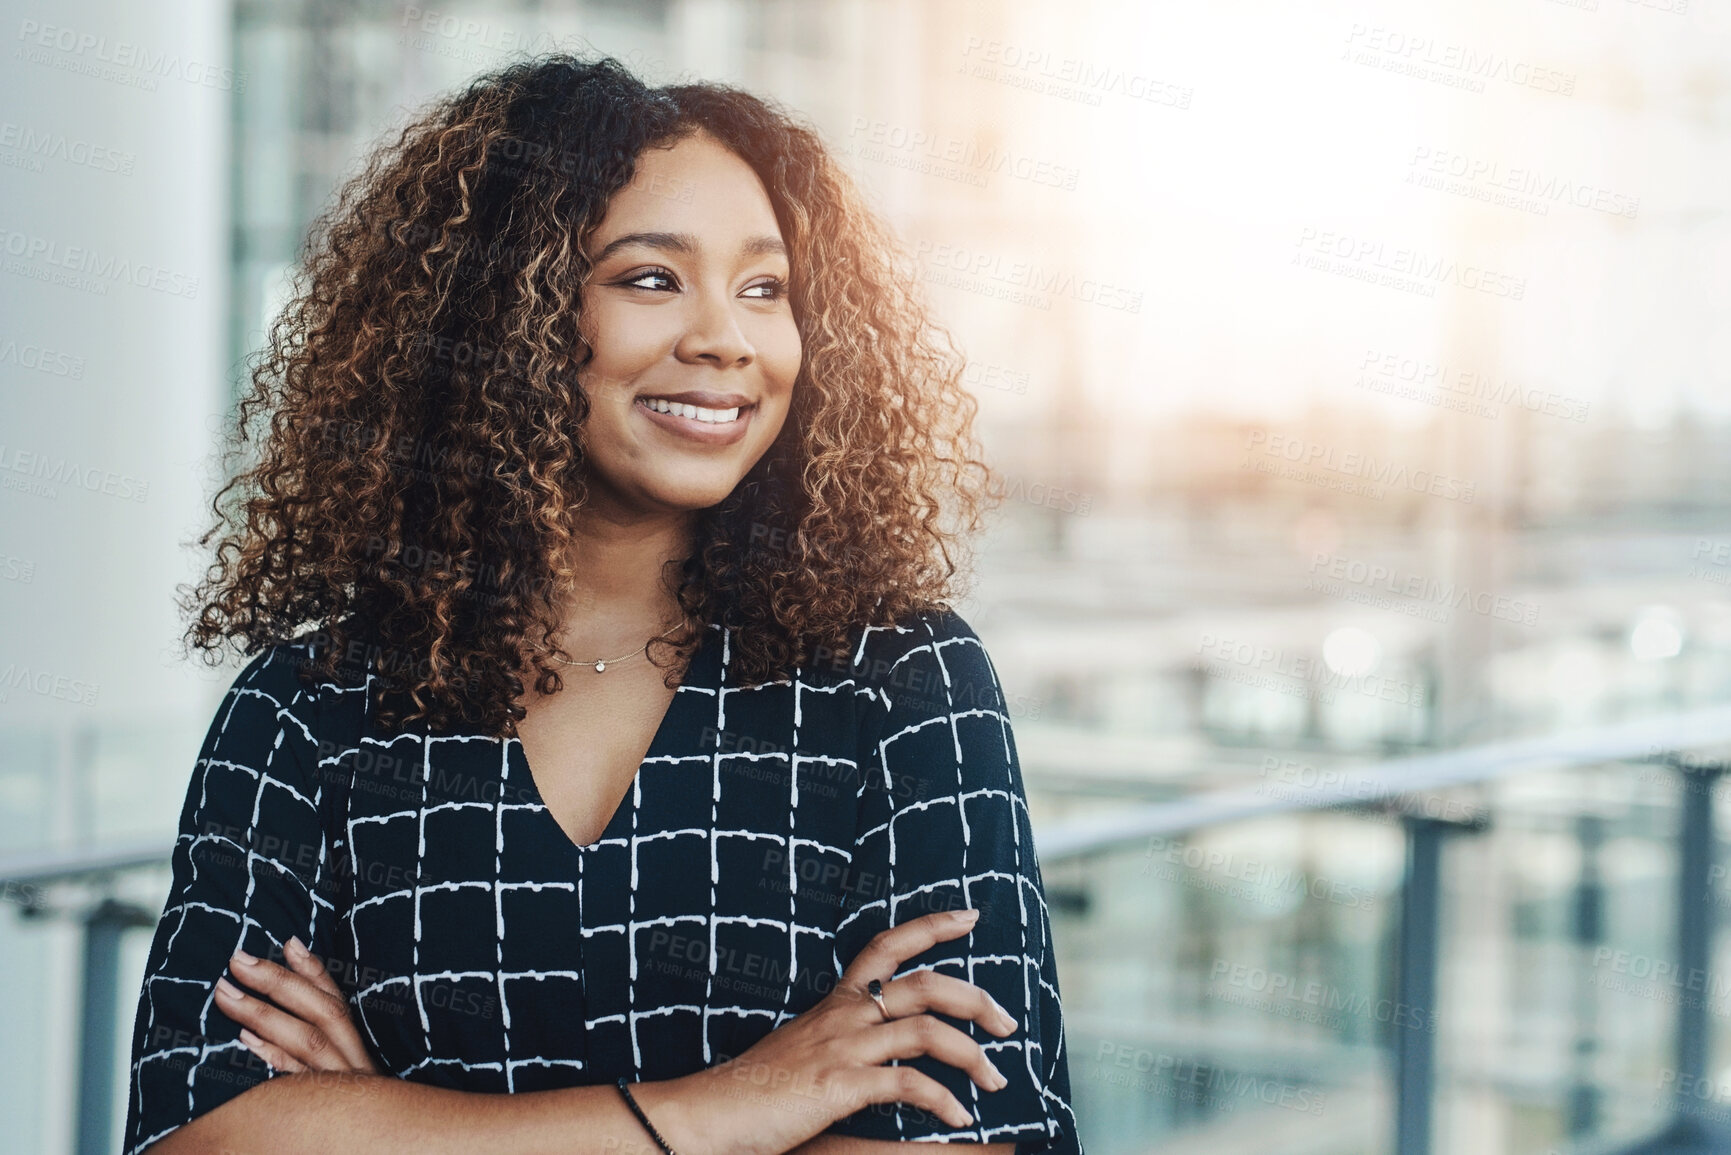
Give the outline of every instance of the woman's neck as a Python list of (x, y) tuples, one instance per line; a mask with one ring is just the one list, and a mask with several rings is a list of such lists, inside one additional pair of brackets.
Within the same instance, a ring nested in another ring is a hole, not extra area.
[(675, 591), (678, 572), (666, 564), (686, 560), (694, 547), (695, 514), (682, 510), (667, 515), (629, 519), (588, 511), (575, 525), (569, 565), (574, 572), (574, 587), (565, 600), (558, 639), (570, 651), (584, 657), (592, 650), (622, 651), (665, 629), (680, 616)]

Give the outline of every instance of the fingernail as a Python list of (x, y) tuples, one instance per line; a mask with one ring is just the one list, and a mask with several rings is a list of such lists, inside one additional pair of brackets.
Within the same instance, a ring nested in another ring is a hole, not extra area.
[(217, 980), (216, 989), (218, 993), (233, 999), (241, 999), (245, 997), (238, 987), (228, 981), (225, 976)]
[(241, 1040), (249, 1046), (249, 1048), (258, 1046), (263, 1044), (263, 1040), (248, 1029), (243, 1027), (239, 1033)]
[(978, 917), (980, 911), (970, 908), (953, 911), (952, 916), (959, 922), (966, 922), (971, 921)]
[(303, 958), (310, 953), (307, 949), (300, 941), (297, 936), (291, 936), (286, 945), (287, 950), (294, 958)]
[(1001, 1089), (1008, 1085), (1008, 1079), (1003, 1073), (994, 1066), (993, 1073), (996, 1078), (996, 1085), (993, 1090)]

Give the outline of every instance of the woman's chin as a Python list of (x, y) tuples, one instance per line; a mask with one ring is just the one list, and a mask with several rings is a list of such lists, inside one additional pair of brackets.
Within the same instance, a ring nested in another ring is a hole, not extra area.
[(658, 507), (689, 511), (696, 511), (711, 508), (723, 502), (735, 489), (742, 475), (730, 473), (720, 477), (709, 475), (672, 482), (664, 479), (655, 484), (644, 487), (644, 492)]

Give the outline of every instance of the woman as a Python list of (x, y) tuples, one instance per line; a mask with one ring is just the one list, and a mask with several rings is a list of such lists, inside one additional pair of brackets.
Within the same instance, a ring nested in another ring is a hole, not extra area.
[(1078, 1151), (1049, 922), (1006, 708), (989, 656), (944, 598), (958, 570), (940, 512), (952, 498), (975, 529), (984, 494), (958, 358), (938, 346), (895, 247), (813, 133), (749, 94), (710, 84), (649, 90), (613, 61), (556, 56), (512, 64), (431, 108), (351, 183), (325, 220), (240, 413), (272, 411), (259, 460), (229, 484), (248, 487), (215, 564), (191, 599), (191, 641), (210, 652), (232, 637), (259, 651), (233, 682), (196, 762), (135, 1022), (126, 1151), (315, 1151), (364, 1142), (369, 1152), (643, 1150), (712, 1155), (867, 1151), (922, 1137), (980, 1144), (990, 1151)]

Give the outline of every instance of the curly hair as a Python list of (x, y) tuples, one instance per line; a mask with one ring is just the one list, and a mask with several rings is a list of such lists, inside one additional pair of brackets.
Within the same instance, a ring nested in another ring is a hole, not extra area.
[[(187, 640), (216, 665), (225, 638), (250, 654), (312, 626), (323, 645), (302, 666), (332, 678), (341, 660), (377, 678), (380, 724), (481, 725), (494, 735), (516, 733), (526, 658), (540, 694), (559, 691), (559, 599), (571, 589), (571, 515), (585, 504), (586, 344), (579, 331), (588, 242), (614, 194), (632, 183), (639, 153), (703, 131), (741, 157), (761, 178), (790, 252), (790, 299), (804, 353), (781, 434), (722, 503), (695, 513), (697, 548), (674, 576), (684, 627), (662, 641), (671, 686), (711, 622), (736, 630), (729, 671), (745, 685), (769, 680), (820, 655), (848, 656), (862, 625), (892, 625), (918, 609), (945, 608), (970, 576), (965, 535), (980, 528), (984, 499), (999, 496), (971, 428), (978, 403), (959, 383), (966, 363), (923, 300), (917, 268), (811, 128), (763, 98), (714, 82), (649, 88), (616, 60), (557, 53), (512, 62), (435, 101), (376, 150), (311, 226), (294, 273), (293, 293), (250, 363), (251, 392), (238, 403), (225, 441), (227, 482), (210, 501), (218, 521), (197, 543), (223, 535), (201, 581), (182, 598)], [(235, 471), (250, 441), (258, 459)]]

